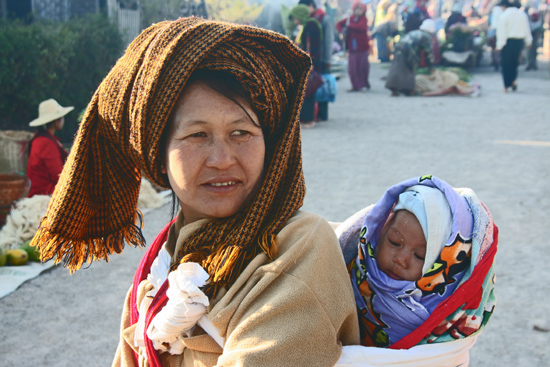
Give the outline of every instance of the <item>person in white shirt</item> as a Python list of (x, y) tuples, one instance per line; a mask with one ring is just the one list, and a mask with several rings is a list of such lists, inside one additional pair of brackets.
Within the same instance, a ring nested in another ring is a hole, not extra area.
[(502, 72), (504, 83), (504, 92), (507, 93), (510, 87), (513, 91), (517, 90), (517, 80), (519, 61), (521, 52), (524, 46), (530, 48), (532, 41), (532, 37), (527, 16), (524, 12), (519, 10), (519, 4), (511, 3), (510, 0), (502, 0), (500, 4), (504, 11), (500, 16), (498, 22), (496, 32), (497, 39), (496, 44), (496, 49), (501, 51), (501, 60)]

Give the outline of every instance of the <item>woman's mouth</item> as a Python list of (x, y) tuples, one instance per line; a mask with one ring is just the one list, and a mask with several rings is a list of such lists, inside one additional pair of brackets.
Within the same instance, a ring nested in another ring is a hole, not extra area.
[(211, 180), (210, 182), (206, 182), (202, 184), (202, 187), (214, 194), (220, 194), (224, 195), (229, 194), (234, 192), (242, 181), (235, 180), (234, 178), (226, 178), (224, 179)]
[(209, 183), (208, 185), (216, 187), (229, 186), (235, 185), (237, 183), (233, 181), (228, 181), (230, 182), (223, 182), (213, 183)]

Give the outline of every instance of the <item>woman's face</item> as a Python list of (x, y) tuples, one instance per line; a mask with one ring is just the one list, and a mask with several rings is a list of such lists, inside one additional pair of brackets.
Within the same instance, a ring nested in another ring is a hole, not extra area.
[(379, 269), (391, 278), (398, 280), (416, 281), (422, 277), (422, 270), (426, 253), (426, 240), (421, 226), (415, 215), (406, 210), (398, 210), (391, 218), (381, 232), (379, 240), (375, 250), (375, 256)]
[(179, 200), (186, 224), (205, 218), (224, 218), (235, 214), (250, 200), (261, 183), (265, 154), (265, 146), (264, 137), (257, 117), (249, 104), (244, 101), (239, 101), (250, 116), (237, 104), (200, 82), (196, 82), (186, 87), (176, 106), (166, 147), (166, 167), (162, 171), (167, 174), (171, 186)]
[(64, 117), (61, 117), (61, 118), (55, 121), (54, 122), (55, 130), (58, 131), (62, 130), (64, 126)]

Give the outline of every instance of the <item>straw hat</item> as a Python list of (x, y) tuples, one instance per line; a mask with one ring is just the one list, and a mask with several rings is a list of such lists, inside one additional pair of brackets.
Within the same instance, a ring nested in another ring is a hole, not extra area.
[(29, 123), (29, 126), (34, 127), (43, 125), (60, 118), (64, 116), (74, 109), (74, 106), (66, 107), (62, 107), (58, 102), (53, 99), (49, 99), (44, 101), (39, 104), (39, 117)]

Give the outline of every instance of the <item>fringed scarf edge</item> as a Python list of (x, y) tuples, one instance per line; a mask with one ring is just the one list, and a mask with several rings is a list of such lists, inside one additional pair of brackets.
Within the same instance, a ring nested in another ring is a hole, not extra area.
[[(124, 226), (119, 230), (106, 236), (94, 238), (80, 239), (72, 239), (64, 237), (60, 234), (51, 232), (48, 225), (41, 225), (31, 242), (31, 246), (37, 247), (40, 251), (40, 261), (45, 262), (53, 260), (55, 265), (61, 263), (72, 273), (79, 269), (86, 263), (90, 264), (94, 261), (101, 260), (109, 261), (109, 256), (114, 253), (121, 254), (125, 244), (137, 247), (145, 247), (145, 240), (141, 230), (143, 226), (143, 214), (137, 209), (135, 219), (135, 223), (130, 223)], [(42, 223), (48, 222), (48, 217), (43, 217)]]

